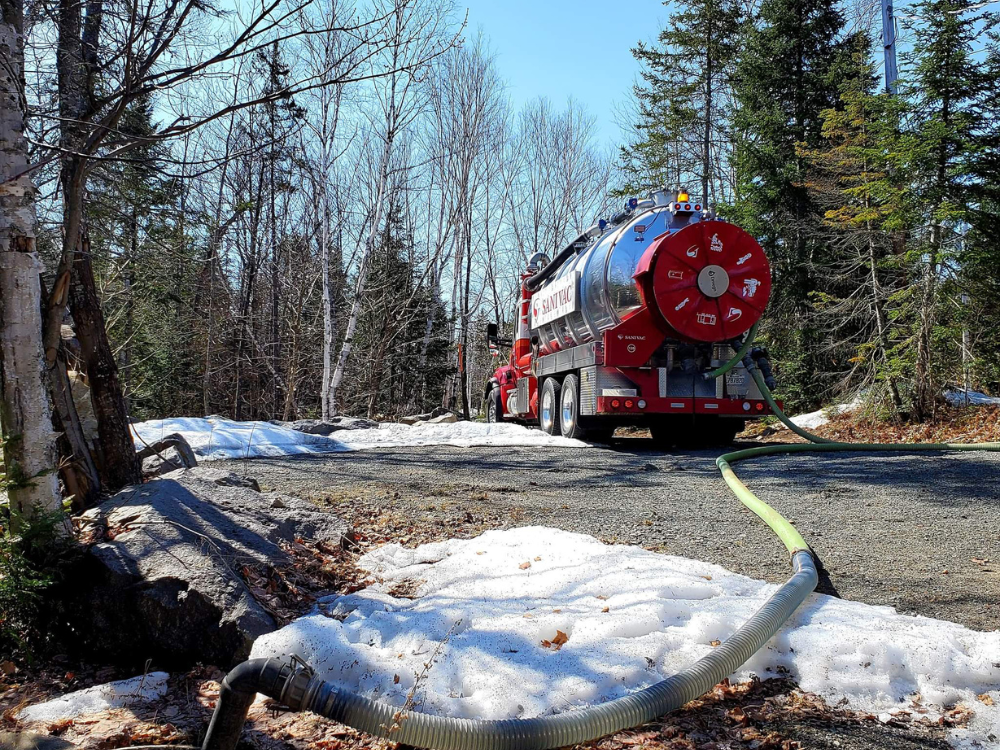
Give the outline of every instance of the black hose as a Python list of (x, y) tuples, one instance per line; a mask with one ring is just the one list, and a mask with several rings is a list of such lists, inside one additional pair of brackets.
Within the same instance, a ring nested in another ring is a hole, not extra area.
[(240, 664), (228, 673), (221, 684), (219, 697), (201, 750), (236, 750), (250, 707), (258, 692), (279, 700), (287, 690), (289, 679), (297, 673), (293, 666), (276, 659), (255, 659)]
[(537, 290), (540, 285), (554, 274), (563, 264), (577, 253), (577, 245), (582, 242), (586, 242), (590, 235), (586, 232), (575, 239), (565, 248), (548, 264), (532, 276), (525, 280), (524, 285), (526, 289), (533, 292)]

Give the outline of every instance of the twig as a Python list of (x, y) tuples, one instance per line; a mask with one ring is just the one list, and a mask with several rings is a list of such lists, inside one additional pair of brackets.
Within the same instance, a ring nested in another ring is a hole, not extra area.
[(417, 676), (413, 686), (409, 692), (403, 707), (393, 715), (393, 724), (388, 730), (389, 733), (398, 731), (401, 727), (402, 723), (406, 718), (407, 711), (413, 708), (414, 702), (414, 698), (421, 681), (425, 679), (430, 669), (433, 665), (441, 649), (448, 641), (458, 626), (462, 623), (463, 619), (459, 619), (452, 626), (441, 641), (437, 644), (428, 661), (423, 664), (423, 668)]

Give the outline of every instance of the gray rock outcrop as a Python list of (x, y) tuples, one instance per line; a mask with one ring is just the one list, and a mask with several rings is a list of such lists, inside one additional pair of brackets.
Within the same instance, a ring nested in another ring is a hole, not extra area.
[(348, 527), (340, 520), (299, 498), (256, 491), (256, 483), (219, 469), (200, 467), (171, 472), (146, 484), (126, 489), (84, 515), (85, 523), (103, 525), (106, 539), (92, 546), (80, 568), (79, 601), (72, 608), (73, 625), (93, 651), (119, 662), (141, 662), (150, 656), (162, 664), (184, 665), (200, 662), (227, 668), (247, 658), (255, 637), (274, 630), (278, 625), (255, 598), (239, 573), (243, 566), (278, 566), (289, 561), (280, 544), (302, 538), (339, 544)]

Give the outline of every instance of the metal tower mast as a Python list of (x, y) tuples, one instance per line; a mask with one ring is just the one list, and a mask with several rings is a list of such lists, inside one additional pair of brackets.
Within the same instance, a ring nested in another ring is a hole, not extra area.
[(892, 0), (880, 0), (882, 13), (882, 32), (884, 51), (885, 71), (886, 91), (894, 96), (897, 92), (897, 83), (898, 73), (896, 55), (896, 39), (894, 15)]

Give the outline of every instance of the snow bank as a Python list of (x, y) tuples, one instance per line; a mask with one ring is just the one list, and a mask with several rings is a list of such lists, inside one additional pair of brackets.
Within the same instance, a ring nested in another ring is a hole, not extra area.
[(326, 453), (346, 451), (347, 447), (334, 440), (320, 436), (311, 435), (262, 421), (238, 422), (220, 417), (202, 418), (175, 418), (142, 422), (133, 425), (137, 450), (145, 446), (143, 442), (151, 444), (173, 433), (180, 433), (191, 446), (200, 461)]
[(156, 672), (92, 687), (71, 693), (55, 699), (28, 707), (19, 712), (17, 716), (20, 720), (33, 722), (38, 721), (49, 722), (72, 718), (86, 714), (96, 713), (112, 708), (121, 708), (162, 698), (167, 692), (169, 675), (164, 672)]
[(391, 447), (445, 445), (461, 447), (491, 447), (529, 446), (579, 448), (588, 447), (588, 443), (578, 440), (548, 435), (541, 430), (528, 428), (521, 425), (504, 423), (497, 424), (473, 422), (438, 423), (420, 423), (410, 426), (394, 423), (384, 423), (377, 429), (368, 429), (345, 431), (337, 434), (337, 440), (352, 449), (358, 450), (375, 447)]
[[(812, 430), (827, 424), (832, 418), (841, 414), (857, 410), (863, 403), (859, 396), (847, 403), (832, 405), (817, 411), (795, 416), (789, 419), (801, 429)], [(784, 428), (784, 424), (774, 426)]]
[(137, 450), (145, 446), (143, 442), (151, 444), (172, 433), (180, 433), (188, 442), (200, 461), (330, 453), (376, 448), (445, 445), (463, 447), (497, 447), (524, 446), (588, 448), (583, 441), (550, 436), (541, 431), (514, 424), (493, 424), (470, 422), (438, 424), (420, 423), (410, 426), (386, 422), (376, 429), (342, 430), (329, 438), (300, 432), (266, 422), (239, 422), (219, 417), (203, 418), (176, 418), (143, 422), (133, 425)]
[(992, 397), (977, 391), (971, 390), (967, 391), (963, 390), (953, 390), (945, 391), (944, 395), (949, 404), (957, 406), (974, 405), (1000, 405), (1000, 397)]
[[(495, 719), (538, 716), (620, 697), (676, 673), (712, 650), (712, 642), (726, 640), (777, 587), (706, 563), (648, 552), (636, 547), (606, 545), (589, 536), (535, 527), (488, 532), (473, 540), (452, 540), (411, 550), (390, 544), (361, 557), (360, 564), (383, 582), (353, 594), (323, 602), (320, 610), (256, 641), (252, 657), (299, 655), (336, 685), (397, 706), (403, 705), (424, 666), (443, 642), (415, 693), (416, 706), (427, 712), (456, 717)], [(876, 714), (910, 706), (914, 698), (933, 711), (961, 701), (977, 712), (973, 733), (982, 739), (1000, 723), (1000, 693), (993, 692), (998, 708), (987, 707), (974, 696), (1000, 688), (1000, 632), (978, 633), (953, 623), (898, 614), (894, 610), (814, 594), (786, 627), (734, 677), (773, 676), (786, 668), (804, 689)], [(415, 598), (397, 598), (388, 593), (405, 580)], [(559, 650), (552, 645), (563, 632), (568, 640)]]

